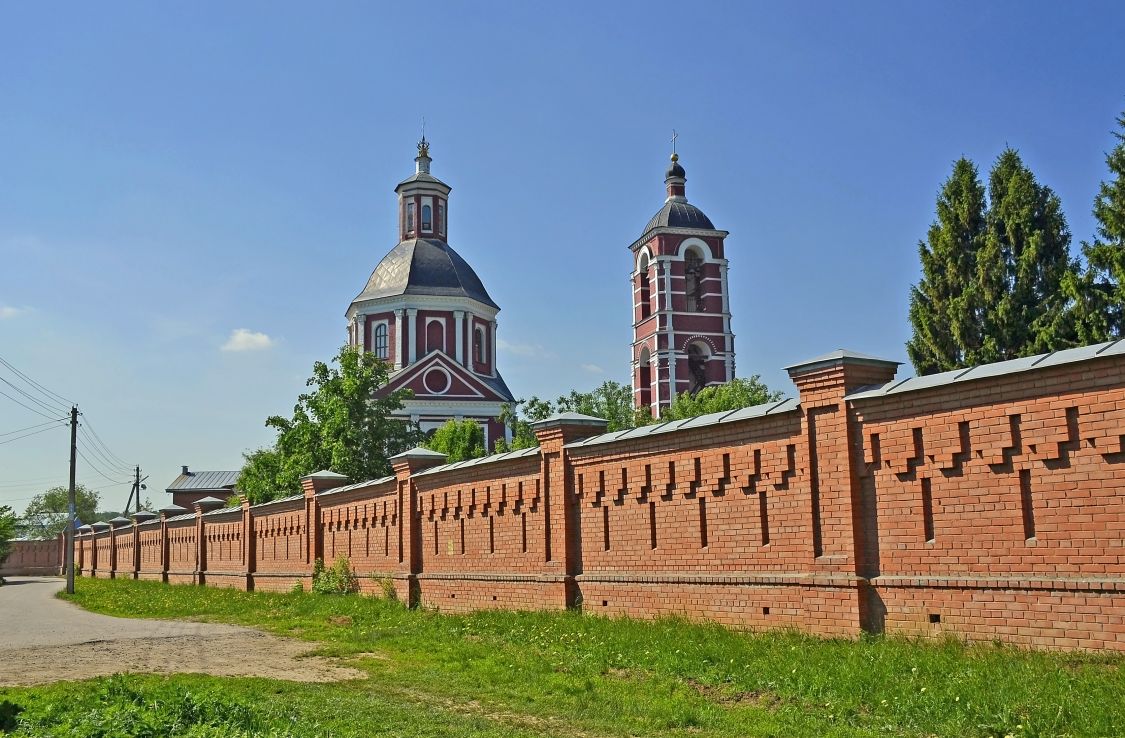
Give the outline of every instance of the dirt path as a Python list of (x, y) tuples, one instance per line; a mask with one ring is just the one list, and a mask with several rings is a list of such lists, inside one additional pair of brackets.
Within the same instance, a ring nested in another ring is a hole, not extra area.
[(124, 672), (163, 673), (197, 673), (221, 676), (256, 676), (303, 682), (327, 682), (364, 677), (363, 672), (339, 666), (330, 659), (307, 656), (313, 645), (237, 626), (171, 621), (118, 618), (87, 612), (54, 596), (65, 584), (60, 578), (12, 577), (0, 592), (0, 686), (32, 685), (64, 680), (75, 680)]

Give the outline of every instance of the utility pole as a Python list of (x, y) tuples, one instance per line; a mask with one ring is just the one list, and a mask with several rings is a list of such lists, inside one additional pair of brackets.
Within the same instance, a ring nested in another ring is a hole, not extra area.
[(141, 511), (141, 504), (140, 496), (141, 486), (140, 469), (138, 464), (135, 468), (135, 477), (134, 488), (136, 492), (136, 498), (135, 502), (136, 508), (136, 513)]
[(75, 576), (74, 567), (74, 526), (76, 514), (76, 493), (75, 488), (77, 447), (78, 409), (76, 405), (71, 408), (70, 418), (71, 438), (69, 472), (68, 515), (65, 536), (66, 593), (74, 594), (74, 580)]

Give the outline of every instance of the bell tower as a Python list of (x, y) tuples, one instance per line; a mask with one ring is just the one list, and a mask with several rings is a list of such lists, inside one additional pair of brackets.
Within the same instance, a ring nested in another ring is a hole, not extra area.
[(650, 409), (655, 418), (681, 393), (695, 393), (708, 386), (723, 384), (734, 378), (735, 367), (734, 336), (731, 332), (725, 243), (726, 231), (718, 230), (701, 210), (688, 202), (686, 195), (686, 173), (675, 150), (675, 134), (671, 161), (665, 176), (666, 201), (630, 248), (633, 261), (631, 280), (633, 303), (632, 380), (635, 405)]

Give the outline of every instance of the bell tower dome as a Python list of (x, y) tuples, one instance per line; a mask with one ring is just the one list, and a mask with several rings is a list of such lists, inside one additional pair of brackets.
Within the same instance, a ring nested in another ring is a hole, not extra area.
[(686, 198), (686, 172), (674, 150), (664, 180), (667, 194), (665, 202), (630, 248), (633, 260), (631, 280), (633, 303), (632, 380), (635, 405), (649, 409), (655, 418), (681, 393), (693, 394), (706, 387), (726, 383), (735, 377), (734, 337), (730, 325), (725, 238), (729, 232), (716, 229), (710, 219)]

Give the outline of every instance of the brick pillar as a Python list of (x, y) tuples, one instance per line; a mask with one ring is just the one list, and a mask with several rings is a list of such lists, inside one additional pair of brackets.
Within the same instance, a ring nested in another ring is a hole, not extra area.
[(316, 495), (325, 491), (348, 484), (349, 478), (341, 474), (327, 470), (323, 470), (300, 478), (305, 501), (306, 539), (305, 554), (306, 564), (309, 568), (310, 573), (315, 559), (323, 557), (323, 542), (321, 532), (320, 507)]
[(576, 413), (562, 413), (532, 424), (535, 434), (540, 443), (545, 525), (545, 573), (561, 577), (563, 581), (562, 595), (566, 608), (574, 605), (578, 592), (574, 577), (582, 573), (581, 539), (577, 503), (572, 494), (571, 473), (565, 446), (575, 441), (605, 432), (607, 425), (605, 420)]
[(418, 577), (424, 570), (421, 540), (421, 523), (417, 500), (417, 493), (412, 477), (414, 473), (443, 464), (447, 455), (421, 447), (417, 447), (390, 457), (397, 482), (397, 505), (399, 516), (399, 562), (407, 576), (408, 590), (407, 600), (410, 606), (417, 606), (420, 601), (420, 588)]
[(866, 585), (867, 578), (874, 575), (870, 563), (877, 560), (877, 552), (871, 550), (870, 542), (877, 540), (868, 530), (874, 523), (874, 500), (866, 499), (861, 482), (862, 448), (854, 442), (859, 436), (858, 422), (846, 403), (846, 395), (865, 386), (885, 384), (893, 379), (900, 363), (841, 350), (785, 368), (798, 389), (806, 437), (804, 461), (809, 472), (810, 492), (808, 511), (812, 568), (818, 575), (842, 581), (847, 577), (853, 578), (858, 588), (857, 626), (867, 630), (879, 630), (877, 613), (881, 608), (872, 599), (874, 591)]

